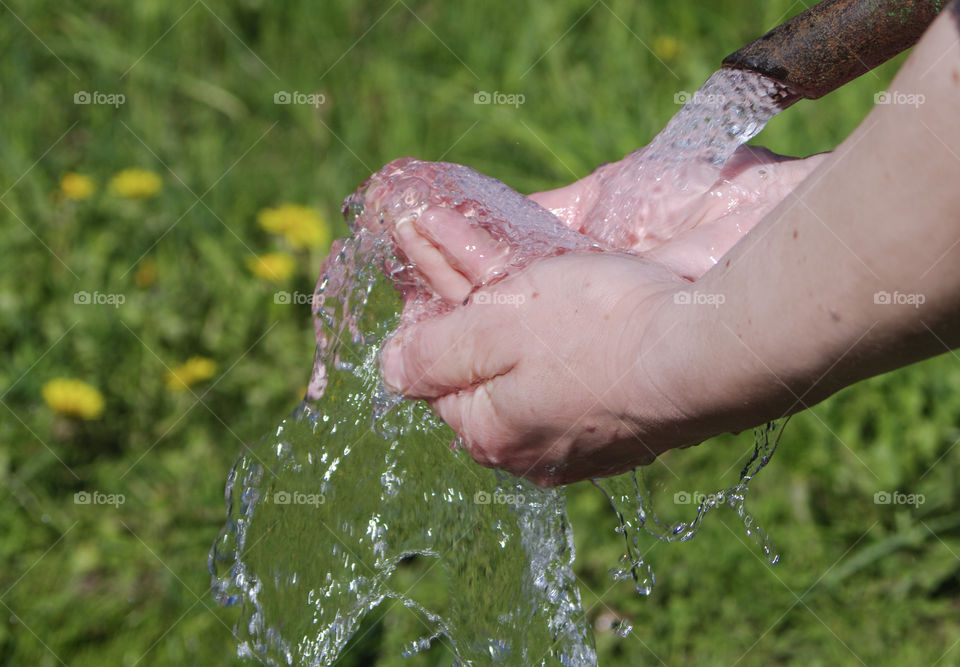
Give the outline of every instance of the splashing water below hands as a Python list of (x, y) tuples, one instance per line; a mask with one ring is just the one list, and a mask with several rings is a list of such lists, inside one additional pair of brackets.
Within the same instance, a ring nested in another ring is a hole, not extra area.
[[(609, 250), (607, 245), (570, 230), (546, 210), (502, 184), (462, 166), (404, 160), (388, 164), (344, 204), (355, 234), (334, 249), (324, 266), (314, 299), (317, 328), (317, 353), (306, 402), (271, 435), (238, 459), (227, 481), (228, 520), (210, 555), (216, 597), (224, 604), (243, 604), (238, 630), (240, 653), (273, 664), (329, 664), (339, 657), (365, 616), (386, 600), (414, 611), (427, 629), (424, 638), (411, 642), (404, 655), (424, 650), (438, 636), (446, 637), (460, 664), (596, 665), (593, 638), (584, 617), (573, 569), (574, 551), (563, 489), (539, 489), (528, 482), (475, 465), (463, 451), (448, 447), (455, 435), (422, 404), (402, 400), (383, 389), (377, 358), (384, 340), (403, 318), (417, 319), (442, 313), (456, 305), (432, 288), (413, 265), (394, 255), (392, 237), (399, 223), (431, 206), (452, 207), (499, 241), (476, 252), (501, 254), (503, 271), (484, 277), (489, 283), (535, 259), (572, 250)], [(650, 493), (639, 471), (596, 482), (615, 509), (626, 545), (622, 562), (611, 571), (615, 579), (632, 579), (638, 593), (649, 594), (654, 577), (639, 555), (641, 530), (667, 540), (689, 540), (705, 514), (720, 503), (732, 505), (773, 563), (777, 556), (744, 507), (748, 483), (774, 452), (769, 427), (758, 431), (754, 455), (737, 485), (702, 502), (693, 521), (666, 526), (651, 513)], [(393, 582), (399, 563), (413, 556), (426, 557), (448, 580), (449, 598), (441, 611), (427, 607)], [(732, 135), (726, 122), (707, 124), (733, 148), (757, 132), (771, 115), (764, 107), (751, 131)], [(680, 145), (674, 136), (667, 152), (717, 156), (717, 138)], [(632, 628), (624, 623), (616, 631), (625, 637)]]

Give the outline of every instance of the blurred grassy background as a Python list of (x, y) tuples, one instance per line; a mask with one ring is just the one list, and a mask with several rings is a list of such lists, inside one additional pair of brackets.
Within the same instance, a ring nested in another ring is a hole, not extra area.
[[(338, 203), (382, 163), (403, 155), (465, 163), (526, 191), (562, 185), (647, 142), (677, 109), (675, 94), (695, 91), (726, 55), (804, 7), (788, 0), (688, 2), (617, 0), (441, 2), (435, 0), (288, 2), (257, 0), (177, 2), (99, 0), (77, 5), (18, 0), (0, 8), (0, 97), (4, 118), (0, 142), (0, 344), (5, 352), (0, 367), (0, 665), (233, 664), (233, 610), (217, 608), (208, 593), (207, 551), (223, 520), (223, 481), (241, 447), (271, 430), (298, 402), (310, 371), (313, 343), (308, 304), (275, 304), (276, 290), (310, 294), (326, 248), (295, 251), (257, 225), (257, 212), (285, 201), (315, 207), (338, 236), (346, 233)], [(684, 545), (648, 543), (658, 582), (651, 599), (640, 599), (606, 575), (620, 553), (612, 515), (594, 488), (582, 484), (570, 491), (585, 608), (598, 629), (601, 664), (959, 664), (960, 512), (954, 499), (959, 465), (960, 361), (950, 355), (854, 387), (791, 422), (774, 462), (753, 484), (751, 509), (780, 545), (781, 564), (765, 566), (730, 512), (711, 516), (698, 539)], [(816, 102), (802, 102), (772, 122), (757, 141), (785, 154), (805, 154), (831, 149), (858, 125), (903, 58)], [(344, 664), (398, 664), (400, 644), (421, 634), (420, 622), (402, 611), (371, 621)], [(52, 413), (40, 390), (57, 376), (79, 378), (103, 393), (103, 417), (86, 421)], [(750, 440), (744, 435), (690, 451), (679, 490), (712, 490), (697, 474), (736, 467)], [(157, 173), (163, 184), (154, 197), (128, 198), (107, 191), (110, 176), (131, 166)], [(183, 392), (168, 387), (168, 371), (196, 354), (214, 361), (217, 372)], [(255, 276), (246, 265), (253, 254), (290, 252), (296, 268), (278, 283)], [(60, 178), (71, 171), (89, 175), (98, 189), (87, 199), (67, 200), (59, 191)], [(523, 94), (522, 106), (474, 105), (477, 91)], [(73, 104), (78, 91), (124, 94), (122, 106)], [(919, 507), (874, 503), (876, 492), (925, 494)], [(318, 106), (274, 104), (278, 91), (324, 95)], [(75, 492), (125, 495), (120, 506), (75, 504)], [(121, 306), (74, 303), (79, 291), (124, 296)], [(628, 618), (636, 632), (622, 641), (607, 630), (611, 618)], [(403, 664), (450, 663), (441, 649)]]

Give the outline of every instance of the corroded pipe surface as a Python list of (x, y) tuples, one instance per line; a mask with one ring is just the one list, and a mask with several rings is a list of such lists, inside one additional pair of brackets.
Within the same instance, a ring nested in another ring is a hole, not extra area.
[(723, 60), (723, 66), (757, 71), (785, 85), (799, 97), (816, 99), (832, 91), (914, 45), (947, 2), (943, 0), (826, 0), (799, 14)]

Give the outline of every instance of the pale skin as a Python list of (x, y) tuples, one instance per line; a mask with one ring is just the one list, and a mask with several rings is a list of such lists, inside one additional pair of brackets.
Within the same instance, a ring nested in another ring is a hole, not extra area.
[[(513, 296), (512, 302), (476, 299), (446, 315), (401, 330), (385, 348), (382, 362), (385, 382), (408, 397), (426, 399), (456, 432), (478, 463), (502, 468), (546, 486), (611, 475), (648, 462), (669, 449), (696, 444), (720, 432), (739, 431), (806, 408), (855, 382), (944, 352), (960, 345), (960, 94), (960, 49), (956, 16), (947, 10), (928, 30), (888, 90), (925, 96), (923, 105), (877, 105), (857, 130), (830, 155), (775, 163), (774, 185), (758, 185), (748, 203), (719, 218), (706, 203), (679, 208), (700, 210), (700, 225), (643, 256), (614, 253), (571, 254), (540, 260), (482, 291)], [(491, 267), (464, 257), (452, 264), (465, 231), (446, 210), (444, 224), (427, 231), (415, 225), (398, 232), (398, 245), (420, 266), (438, 292), (463, 300)], [(560, 190), (530, 196), (580, 229), (597, 185), (589, 178)], [(750, 168), (731, 182), (751, 183)]]

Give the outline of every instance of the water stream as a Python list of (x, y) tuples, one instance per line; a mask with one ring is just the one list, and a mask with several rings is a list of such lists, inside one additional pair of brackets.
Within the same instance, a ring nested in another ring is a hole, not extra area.
[[(478, 466), (460, 449), (450, 447), (456, 435), (421, 402), (404, 401), (384, 390), (378, 369), (379, 346), (401, 321), (401, 286), (408, 316), (430, 316), (447, 307), (418, 281), (416, 269), (394, 256), (387, 231), (390, 222), (437, 202), (468, 212), (472, 221), (510, 242), (509, 272), (538, 257), (573, 250), (601, 250), (604, 246), (568, 230), (548, 212), (498, 182), (459, 166), (402, 161), (388, 166), (345, 203), (355, 234), (333, 250), (318, 284), (314, 306), (318, 321), (318, 348), (307, 400), (270, 435), (240, 456), (226, 481), (227, 521), (209, 556), (215, 594), (222, 605), (240, 605), (239, 653), (272, 665), (321, 665), (338, 659), (368, 613), (381, 605), (404, 608), (421, 620), (424, 633), (396, 651), (414, 655), (442, 637), (460, 664), (596, 665), (592, 632), (585, 619), (573, 570), (574, 550), (563, 489), (542, 490), (523, 480)], [(757, 133), (776, 112), (775, 93), (746, 74), (716, 74), (638, 158), (671, 169), (693, 162), (719, 168), (732, 150)], [(649, 593), (654, 579), (638, 545), (643, 532), (665, 540), (690, 540), (706, 514), (719, 505), (732, 506), (771, 562), (777, 560), (774, 548), (745, 508), (749, 482), (775, 451), (774, 425), (758, 430), (753, 455), (736, 485), (705, 497), (692, 520), (674, 524), (657, 518), (643, 470), (595, 482), (615, 511), (624, 541), (624, 558), (610, 572), (615, 579), (630, 580), (639, 593)], [(426, 559), (445, 581), (449, 592), (442, 604), (422, 600), (414, 588), (398, 586), (395, 575), (402, 563), (414, 557)], [(626, 623), (616, 629), (624, 637), (632, 631)]]

